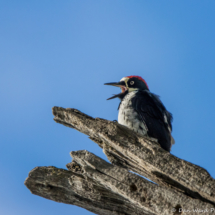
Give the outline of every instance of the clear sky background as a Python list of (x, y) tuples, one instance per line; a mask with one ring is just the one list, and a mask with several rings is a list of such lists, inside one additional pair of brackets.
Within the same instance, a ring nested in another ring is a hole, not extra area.
[(58, 1), (54, 0), (36, 1), (4, 1), (0, 1), (0, 121), (0, 154), (1, 185), (0, 198), (0, 215), (42, 215), (77, 214), (82, 215), (93, 214), (84, 209), (51, 201), (31, 194), (29, 190), (24, 186), (24, 181), (30, 170), (37, 166), (55, 166), (63, 169), (71, 160), (70, 151), (85, 149), (105, 159), (106, 158), (101, 149), (85, 135), (54, 122), (51, 110), (53, 106), (76, 108), (85, 113), (92, 116), (113, 120), (117, 119), (117, 108), (119, 103), (117, 99), (106, 101), (113, 93), (119, 93), (119, 89), (103, 85), (104, 83), (118, 81), (123, 77), (130, 75), (138, 75), (144, 78), (152, 92), (158, 94), (169, 111), (174, 114), (173, 133), (176, 143), (172, 149), (172, 154), (205, 168), (215, 178), (215, 125), (215, 95), (215, 1), (203, 0), (183, 0), (177, 1), (167, 0), (163, 1), (157, 0), (102, 0)]

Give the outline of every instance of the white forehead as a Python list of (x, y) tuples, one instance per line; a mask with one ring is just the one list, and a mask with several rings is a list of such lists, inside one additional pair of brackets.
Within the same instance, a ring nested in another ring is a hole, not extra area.
[(124, 77), (119, 81), (124, 81), (129, 79), (130, 78)]

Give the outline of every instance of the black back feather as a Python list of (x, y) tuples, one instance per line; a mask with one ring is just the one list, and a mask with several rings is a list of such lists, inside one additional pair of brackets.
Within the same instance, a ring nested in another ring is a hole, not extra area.
[[(157, 139), (162, 148), (168, 151), (170, 151), (171, 145), (171, 131), (169, 131), (169, 127), (172, 131), (172, 122), (173, 118), (171, 113), (168, 112), (158, 96), (152, 93), (147, 90), (139, 90), (136, 95), (136, 96), (132, 98), (132, 106), (136, 111), (137, 112), (140, 119), (140, 120), (144, 121), (147, 127), (148, 131), (148, 135)], [(165, 122), (164, 115), (166, 115), (167, 121), (168, 122)]]

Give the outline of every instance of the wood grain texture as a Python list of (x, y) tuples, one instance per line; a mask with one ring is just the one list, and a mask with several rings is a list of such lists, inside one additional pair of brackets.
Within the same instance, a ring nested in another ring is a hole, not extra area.
[[(214, 214), (213, 208), (215, 208), (215, 181), (205, 169), (178, 158), (172, 155), (161, 148), (155, 139), (147, 137), (141, 136), (129, 129), (117, 123), (103, 119), (97, 118), (93, 118), (75, 109), (66, 109), (54, 106), (53, 111), (55, 121), (71, 128), (73, 128), (85, 134), (102, 148), (111, 163), (108, 163), (95, 155), (85, 150), (71, 152), (73, 161), (67, 165), (68, 170), (61, 169), (54, 167), (37, 167), (30, 172), (25, 184), (32, 193), (57, 202), (75, 205), (82, 207), (96, 214), (107, 215), (111, 214), (118, 215), (162, 215), (179, 214), (179, 208), (186, 210), (188, 214), (199, 214), (194, 210), (208, 210), (206, 214)], [(150, 181), (140, 176), (147, 177)]]
[(151, 215), (151, 213), (145, 213), (141, 210), (130, 204), (130, 202), (118, 194), (116, 194), (107, 189), (95, 181), (74, 172), (61, 169), (51, 166), (47, 167), (37, 167), (32, 170), (29, 174), (28, 178), (26, 179), (25, 184), (31, 193), (54, 201), (78, 206), (86, 209), (96, 214), (109, 215), (111, 214), (116, 215), (123, 215), (121, 214), (130, 215)]
[(205, 169), (186, 161), (178, 158), (163, 150), (155, 140), (147, 137), (143, 137), (116, 122), (106, 120), (98, 118), (93, 118), (75, 109), (66, 109), (59, 107), (54, 107), (53, 110), (54, 120), (57, 122), (75, 129), (87, 135), (102, 148), (111, 163), (125, 168), (144, 176), (160, 185), (172, 188), (194, 198), (200, 199), (203, 201), (215, 204), (215, 181)]
[[(208, 209), (213, 208), (213, 205), (203, 202), (198, 199), (194, 199), (174, 190), (158, 185), (130, 172), (126, 169), (121, 167), (115, 166), (107, 162), (93, 154), (85, 150), (77, 151), (70, 153), (73, 158), (73, 162), (67, 165), (69, 171), (63, 169), (59, 169), (55, 167), (38, 167), (34, 169), (29, 173), (29, 177), (25, 180), (25, 185), (30, 189), (32, 193), (54, 201), (77, 205), (97, 214), (117, 214), (158, 215), (173, 214), (173, 210), (180, 208), (187, 210), (192, 211), (198, 208)], [(212, 212), (208, 214), (213, 214)]]

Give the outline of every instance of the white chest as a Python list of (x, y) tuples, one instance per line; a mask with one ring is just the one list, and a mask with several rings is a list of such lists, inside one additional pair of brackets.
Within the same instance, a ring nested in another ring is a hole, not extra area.
[(131, 101), (131, 99), (135, 96), (136, 92), (137, 91), (133, 91), (133, 92), (128, 93), (122, 101), (119, 110), (118, 119), (118, 123), (119, 123), (139, 133), (144, 135), (147, 133), (147, 129), (144, 122), (141, 121), (139, 117), (137, 112), (133, 109)]

